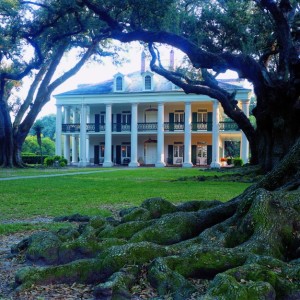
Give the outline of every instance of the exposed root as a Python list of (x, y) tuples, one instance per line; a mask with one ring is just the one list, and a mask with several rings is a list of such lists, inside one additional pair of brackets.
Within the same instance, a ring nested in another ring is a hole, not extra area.
[(98, 299), (130, 299), (130, 289), (138, 280), (138, 274), (143, 267), (147, 266), (147, 279), (161, 296), (168, 294), (174, 299), (188, 299), (199, 292), (189, 278), (199, 278), (211, 280), (209, 287), (202, 299), (279, 299), (300, 296), (300, 191), (286, 193), (282, 191), (270, 192), (263, 189), (259, 189), (244, 194), (240, 197), (223, 204), (216, 202), (201, 204), (194, 201), (183, 205), (175, 206), (160, 198), (148, 199), (140, 207), (122, 211), (121, 221), (97, 217), (91, 218), (89, 222), (74, 229), (33, 235), (13, 248), (14, 252), (25, 251), (27, 259), (36, 263), (50, 264), (55, 266), (21, 269), (16, 276), (16, 284), (21, 288), (29, 287), (33, 284), (82, 282), (96, 284), (94, 295)]

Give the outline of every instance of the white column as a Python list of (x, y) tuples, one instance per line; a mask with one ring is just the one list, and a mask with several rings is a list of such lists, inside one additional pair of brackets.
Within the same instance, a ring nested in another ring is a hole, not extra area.
[(86, 115), (87, 117), (86, 108), (87, 108), (86, 105), (82, 105), (81, 108), (80, 128), (80, 140), (79, 155), (80, 159), (79, 164), (80, 167), (86, 167), (88, 163), (87, 161), (86, 152), (86, 126), (87, 120)]
[(191, 116), (192, 118), (191, 111), (191, 104), (190, 102), (186, 102), (185, 105), (185, 119), (184, 138), (184, 158), (183, 167), (188, 168), (192, 167), (193, 165), (191, 161)]
[(107, 104), (106, 107), (105, 126), (105, 145), (104, 158), (103, 167), (111, 167), (113, 166), (113, 162), (111, 161), (111, 157), (112, 137), (112, 108), (111, 104)]
[[(72, 134), (72, 164), (77, 164), (78, 162), (78, 138), (76, 134)], [(75, 106), (72, 110), (73, 124), (76, 124), (78, 122), (77, 109)]]
[[(88, 133), (86, 135), (86, 156), (88, 164), (90, 163), (90, 147), (89, 145), (90, 137)], [(90, 106), (87, 106), (86, 110), (87, 116), (87, 123), (90, 123)]]
[(220, 168), (219, 155), (219, 102), (216, 100), (214, 100), (213, 103), (213, 113), (212, 132), (212, 161), (210, 167), (213, 168)]
[(56, 113), (56, 140), (55, 138), (56, 145), (55, 154), (61, 156), (62, 154), (62, 144), (61, 140), (62, 130), (62, 106), (60, 105), (56, 105), (57, 112)]
[(157, 161), (155, 165), (155, 167), (164, 167), (166, 166), (164, 154), (164, 103), (158, 103), (157, 130)]
[(138, 136), (137, 121), (138, 115), (138, 105), (135, 103), (133, 103), (131, 109), (131, 160), (129, 164), (129, 167), (138, 167), (139, 165), (138, 160), (137, 162), (138, 156), (137, 158), (138, 142)]
[[(70, 135), (65, 134), (64, 139), (64, 158), (66, 158), (69, 164), (70, 162)], [(70, 107), (66, 107), (64, 108), (65, 116), (65, 123), (68, 124), (70, 123)]]
[[(242, 131), (241, 146), (241, 157), (243, 161), (244, 164), (248, 163), (249, 157), (249, 143), (245, 134)], [(248, 100), (242, 102), (242, 109), (244, 113), (248, 118), (249, 116), (249, 107), (250, 101)]]

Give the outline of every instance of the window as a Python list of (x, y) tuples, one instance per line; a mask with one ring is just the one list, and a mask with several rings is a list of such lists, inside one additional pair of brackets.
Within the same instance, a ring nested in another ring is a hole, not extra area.
[(152, 79), (150, 75), (146, 75), (145, 78), (145, 90), (151, 90), (152, 88)]
[(175, 110), (174, 117), (174, 122), (177, 123), (184, 123), (184, 112), (176, 112)]
[(123, 112), (122, 115), (122, 124), (131, 124), (131, 113), (125, 112)]
[(123, 78), (121, 76), (117, 76), (116, 79), (116, 91), (123, 91)]
[(198, 110), (197, 121), (201, 123), (206, 123), (207, 121), (207, 111), (205, 110)]

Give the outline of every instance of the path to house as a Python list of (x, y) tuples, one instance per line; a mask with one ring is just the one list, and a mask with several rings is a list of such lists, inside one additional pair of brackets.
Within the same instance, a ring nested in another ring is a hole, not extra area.
[(68, 176), (77, 175), (81, 175), (97, 173), (101, 173), (118, 171), (125, 170), (134, 170), (134, 168), (116, 168), (112, 169), (106, 169), (94, 171), (80, 172), (69, 173), (53, 174), (42, 175), (24, 176), (8, 177), (4, 178), (0, 178), (0, 181), (16, 180), (21, 179), (28, 179), (41, 178), (45, 177), (46, 178), (51, 177)]

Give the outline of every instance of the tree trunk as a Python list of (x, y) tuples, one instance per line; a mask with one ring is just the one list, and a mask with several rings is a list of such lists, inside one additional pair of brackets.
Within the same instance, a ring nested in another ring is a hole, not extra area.
[(12, 125), (10, 120), (9, 111), (7, 105), (4, 101), (0, 99), (0, 166), (5, 167), (12, 167), (13, 165), (13, 148)]
[(295, 95), (289, 90), (293, 91), (292, 87), (278, 87), (274, 88), (266, 88), (262, 91), (255, 91), (257, 96), (257, 106), (253, 112), (256, 118), (257, 123), (256, 140), (258, 155), (258, 163), (262, 166), (263, 170), (268, 171), (272, 170), (283, 158), (294, 144), (300, 135), (300, 128), (299, 124), (300, 116), (300, 109), (296, 107)]

